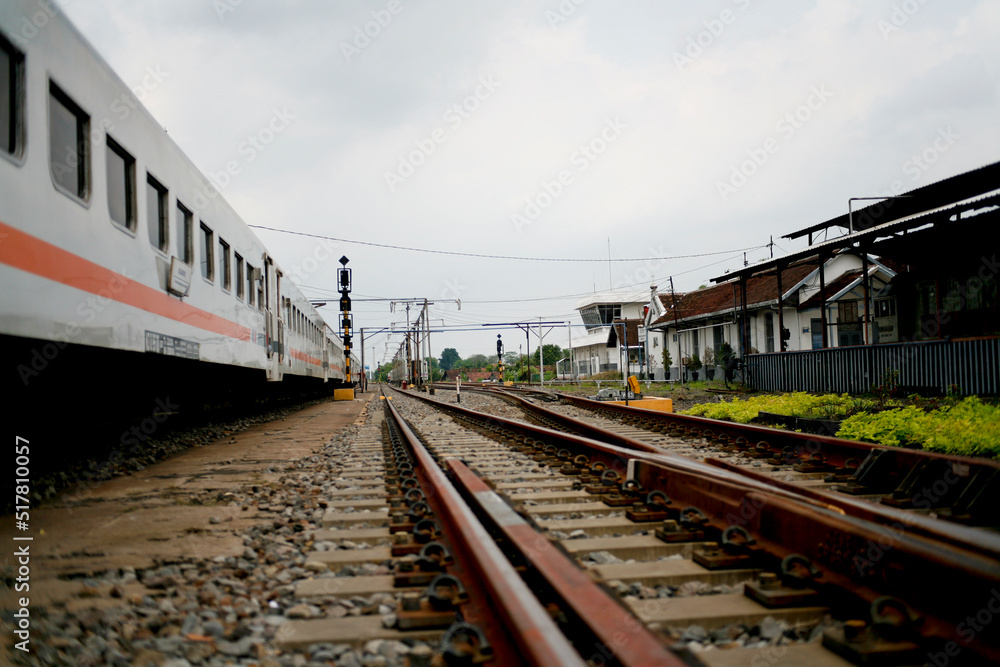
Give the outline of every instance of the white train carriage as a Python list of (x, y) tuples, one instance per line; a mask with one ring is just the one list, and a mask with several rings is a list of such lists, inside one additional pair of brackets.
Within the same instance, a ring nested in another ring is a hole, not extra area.
[(344, 382), (343, 347), (292, 281), (286, 279), (266, 248), (53, 3), (7, 0), (0, 4), (0, 284), (0, 334), (37, 342), (13, 362), (24, 385), (62, 348), (72, 345), (160, 355), (260, 370), (269, 381), (296, 375)]

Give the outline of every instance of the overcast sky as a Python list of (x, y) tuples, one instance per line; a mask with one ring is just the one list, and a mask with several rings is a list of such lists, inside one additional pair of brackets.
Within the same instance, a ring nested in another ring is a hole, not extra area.
[[(365, 298), (432, 299), (432, 324), (453, 326), (531, 320), (574, 320), (579, 297), (613, 287), (648, 291), (650, 282), (689, 291), (738, 266), (770, 256), (769, 237), (777, 255), (803, 247), (780, 236), (846, 212), (848, 198), (910, 189), (1000, 160), (1000, 4), (994, 0), (632, 1), (283, 0), (58, 0), (68, 16), (129, 86), (139, 87), (144, 103), (199, 168), (213, 179), (248, 224), (371, 243), (480, 255), (597, 260), (585, 262), (516, 261), (390, 249), (256, 230), (276, 259), (312, 299), (331, 295), (341, 254), (350, 258), (356, 328), (376, 328), (405, 321), (405, 309)], [(493, 351), (496, 331), (434, 334), (433, 353), (455, 346), (462, 357)], [(379, 335), (365, 344), (369, 362), (390, 359), (402, 337)], [(504, 332), (508, 352), (524, 341), (523, 333)], [(337, 323), (335, 307), (320, 309), (329, 323)], [(545, 341), (567, 345), (565, 330)]]

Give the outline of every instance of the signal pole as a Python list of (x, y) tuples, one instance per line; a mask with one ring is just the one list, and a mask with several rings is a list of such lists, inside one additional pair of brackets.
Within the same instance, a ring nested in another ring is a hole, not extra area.
[(503, 349), (503, 343), (501, 338), (501, 334), (497, 334), (497, 341), (496, 346), (498, 358), (498, 366), (499, 380), (502, 385), (504, 381)]
[(341, 292), (340, 307), (342, 314), (342, 333), (344, 345), (345, 363), (345, 380), (353, 387), (353, 381), (351, 362), (351, 340), (352, 326), (351, 301), (348, 295), (352, 290), (351, 269), (345, 268), (349, 260), (346, 256), (342, 256), (339, 261), (344, 267), (338, 271), (338, 284)]

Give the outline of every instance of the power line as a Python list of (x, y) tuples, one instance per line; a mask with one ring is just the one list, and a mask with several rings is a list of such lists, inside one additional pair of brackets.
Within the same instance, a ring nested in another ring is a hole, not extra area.
[(767, 245), (763, 245), (722, 251), (665, 257), (615, 258), (602, 258), (598, 259), (584, 258), (548, 258), (493, 255), (426, 249), (346, 239), (281, 229), (257, 225), (248, 225), (252, 228), (338, 242), (414, 252), (418, 252), (468, 257), (484, 259), (495, 259), (521, 261), (559, 262), (603, 262), (607, 261), (626, 262), (686, 259), (741, 252), (763, 248)]

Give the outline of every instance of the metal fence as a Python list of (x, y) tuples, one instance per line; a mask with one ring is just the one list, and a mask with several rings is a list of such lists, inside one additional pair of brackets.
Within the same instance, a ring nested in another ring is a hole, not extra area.
[(1000, 338), (969, 340), (915, 342), (750, 355), (747, 360), (751, 373), (750, 382), (755, 389), (767, 391), (805, 391), (859, 394), (869, 392), (898, 370), (894, 383), (907, 390), (931, 393), (956, 393), (964, 395), (1000, 395)]

